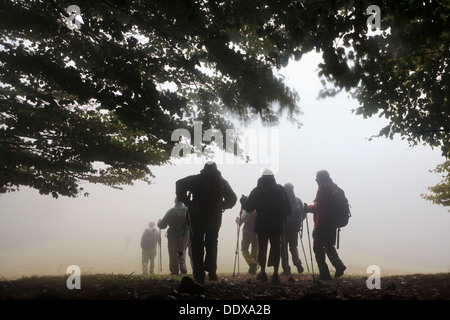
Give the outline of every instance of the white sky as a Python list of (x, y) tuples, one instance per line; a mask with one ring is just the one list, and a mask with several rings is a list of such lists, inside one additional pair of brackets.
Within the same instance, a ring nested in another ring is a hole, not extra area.
[[(411, 148), (399, 138), (392, 140), (381, 138), (368, 141), (369, 137), (376, 134), (387, 123), (386, 119), (364, 119), (351, 113), (358, 103), (344, 94), (324, 100), (316, 99), (321, 86), (315, 70), (320, 58), (315, 54), (305, 55), (301, 62), (291, 63), (283, 73), (287, 78), (287, 84), (298, 90), (301, 98), (300, 105), (304, 114), (299, 118), (304, 125), (301, 130), (284, 120), (278, 128), (279, 142), (271, 159), (277, 165), (275, 178), (280, 183), (292, 182), (297, 195), (305, 202), (312, 203), (317, 189), (315, 171), (326, 169), (337, 184), (344, 189), (352, 206), (352, 217), (348, 226), (342, 229), (340, 255), (347, 267), (347, 273), (365, 273), (368, 266), (379, 265), (382, 274), (426, 272), (448, 272), (450, 268), (450, 215), (445, 207), (434, 205), (420, 198), (420, 194), (439, 181), (440, 176), (427, 172), (443, 161), (439, 151), (422, 146)], [(182, 164), (154, 168), (155, 179), (152, 185), (139, 182), (120, 191), (99, 185), (84, 185), (91, 197), (54, 199), (50, 196), (42, 196), (35, 190), (23, 188), (18, 192), (0, 195), (0, 277), (8, 278), (46, 274), (64, 274), (68, 265), (79, 265), (82, 273), (141, 273), (140, 237), (149, 220), (159, 220), (173, 204), (176, 181), (184, 176), (198, 173), (204, 164)], [(239, 203), (234, 208), (225, 212), (219, 240), (218, 272), (232, 272), (233, 268), (237, 231), (234, 222), (239, 213)], [(219, 164), (219, 169), (239, 197), (250, 192), (254, 188), (262, 170), (268, 164), (262, 165), (257, 164)], [(167, 239), (163, 238), (163, 273), (168, 273)], [(310, 264), (307, 233), (305, 229), (303, 240), (309, 266)], [(128, 251), (124, 250), (125, 234), (132, 239)], [(248, 271), (244, 259), (240, 255), (240, 272)], [(299, 241), (299, 254), (306, 268), (305, 258)], [(312, 217), (309, 215), (309, 228), (312, 233)], [(258, 122), (249, 129), (261, 128)]]

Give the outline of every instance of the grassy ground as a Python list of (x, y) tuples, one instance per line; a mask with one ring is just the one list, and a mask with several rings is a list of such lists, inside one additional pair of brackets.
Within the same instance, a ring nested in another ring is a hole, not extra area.
[(312, 274), (294, 274), (290, 276), (281, 276), (281, 284), (272, 284), (270, 280), (266, 283), (258, 282), (255, 277), (247, 274), (219, 274), (219, 281), (207, 281), (200, 288), (194, 284), (186, 287), (181, 286), (182, 280), (180, 276), (161, 275), (147, 276), (131, 274), (130, 275), (104, 274), (81, 275), (80, 281), (81, 289), (68, 289), (67, 284), (68, 276), (38, 276), (0, 282), (0, 300), (7, 300), (156, 300), (286, 300), (440, 300), (450, 300), (450, 273), (444, 273), (440, 274), (418, 274), (381, 277), (381, 289), (368, 289), (366, 276), (347, 276), (329, 281), (314, 281)]

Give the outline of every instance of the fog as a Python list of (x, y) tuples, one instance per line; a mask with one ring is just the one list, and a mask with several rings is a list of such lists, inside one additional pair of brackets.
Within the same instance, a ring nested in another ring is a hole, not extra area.
[[(412, 147), (398, 137), (392, 139), (378, 138), (368, 141), (387, 123), (387, 119), (365, 119), (350, 112), (358, 103), (344, 94), (324, 100), (316, 100), (321, 85), (315, 69), (320, 58), (315, 54), (309, 54), (297, 63), (292, 62), (287, 69), (282, 70), (288, 84), (300, 92), (302, 113), (299, 119), (304, 125), (299, 129), (285, 119), (275, 128), (278, 144), (269, 143), (270, 164), (261, 158), (250, 164), (230, 163), (217, 156), (218, 167), (238, 196), (250, 193), (265, 167), (273, 167), (278, 184), (292, 183), (296, 194), (306, 203), (312, 203), (316, 193), (315, 173), (319, 170), (328, 170), (334, 182), (344, 189), (352, 207), (352, 216), (348, 226), (342, 229), (339, 253), (347, 268), (346, 273), (365, 273), (368, 266), (379, 265), (382, 274), (448, 272), (450, 268), (450, 235), (447, 229), (450, 224), (450, 215), (445, 207), (434, 205), (422, 199), (419, 194), (427, 192), (427, 187), (436, 184), (441, 177), (428, 171), (443, 161), (439, 151), (423, 146)], [(21, 191), (0, 195), (0, 278), (14, 278), (24, 276), (65, 274), (67, 266), (74, 264), (80, 266), (82, 273), (141, 274), (141, 261), (140, 236), (150, 220), (157, 221), (172, 207), (175, 194), (175, 182), (186, 175), (197, 174), (203, 167), (203, 163), (181, 163), (152, 168), (156, 177), (151, 185), (140, 182), (119, 190), (100, 185), (82, 185), (91, 196), (74, 198), (43, 196), (34, 190), (22, 186)], [(219, 237), (218, 272), (233, 272), (237, 232), (234, 221), (239, 214), (240, 207), (238, 202), (234, 208), (225, 211)], [(162, 230), (162, 274), (169, 274), (168, 263), (166, 230)], [(307, 233), (305, 229), (302, 240), (310, 263)], [(240, 272), (247, 272), (248, 267), (240, 254)], [(305, 267), (305, 259), (299, 242), (300, 257)], [(262, 129), (261, 125), (257, 122), (248, 129)], [(310, 235), (312, 231), (312, 216), (308, 215)], [(126, 237), (132, 240), (126, 247)]]

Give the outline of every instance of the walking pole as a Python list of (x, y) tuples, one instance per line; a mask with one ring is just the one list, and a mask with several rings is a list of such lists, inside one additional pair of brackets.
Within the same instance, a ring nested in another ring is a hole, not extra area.
[(237, 240), (235, 254), (235, 258), (233, 272), (233, 278), (235, 277), (236, 261), (237, 259), (238, 269), (238, 274), (240, 273), (239, 266), (239, 239), (241, 223), (242, 207), (242, 205), (240, 211), (239, 215), (239, 219), (237, 225)]
[(307, 227), (308, 239), (310, 255), (312, 270), (313, 282), (316, 289), (317, 287), (315, 279), (313, 263), (312, 253), (311, 246), (309, 230), (308, 219), (307, 213), (305, 218)]
[(299, 233), (301, 245), (302, 246), (302, 250), (304, 254), (306, 264), (308, 272), (308, 273), (310, 272), (309, 267), (308, 261), (304, 247), (304, 246), (302, 238), (303, 232), (303, 222), (302, 220), (301, 227)]
[(161, 275), (162, 272), (162, 255), (161, 238), (161, 230), (159, 233), (159, 271)]

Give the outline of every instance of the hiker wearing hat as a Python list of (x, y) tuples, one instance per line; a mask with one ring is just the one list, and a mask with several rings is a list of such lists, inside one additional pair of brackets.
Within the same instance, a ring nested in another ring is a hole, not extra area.
[(341, 260), (335, 247), (337, 227), (333, 224), (332, 215), (331, 196), (333, 189), (337, 188), (337, 187), (326, 170), (321, 170), (316, 173), (316, 180), (318, 187), (316, 198), (313, 205), (304, 204), (305, 211), (313, 213), (314, 229), (312, 234), (313, 238), (313, 249), (319, 270), (319, 280), (329, 280), (331, 277), (327, 263), (326, 264), (326, 255), (336, 270), (335, 278), (341, 277), (343, 274), (346, 267)]
[(154, 274), (154, 263), (157, 252), (157, 243), (161, 244), (160, 231), (156, 226), (154, 221), (150, 221), (148, 225), (149, 227), (145, 229), (142, 235), (141, 239), (141, 243), (140, 243), (142, 251), (142, 271), (144, 275), (147, 275), (150, 270), (150, 274)]
[(237, 201), (237, 197), (227, 181), (222, 176), (215, 162), (207, 162), (199, 174), (189, 176), (179, 180), (176, 183), (176, 195), (179, 200), (186, 204), (188, 208), (188, 216), (190, 227), (190, 235), (192, 252), (193, 268), (193, 273), (195, 281), (203, 283), (205, 279), (205, 271), (208, 271), (208, 278), (213, 281), (217, 280), (217, 260), (218, 236), (222, 221), (222, 214), (224, 210), (232, 208)]
[(269, 258), (267, 262), (267, 266), (273, 266), (274, 270), (272, 282), (279, 283), (279, 277), (278, 272), (280, 260), (280, 243), (283, 230), (283, 224), (285, 217), (289, 215), (291, 210), (285, 187), (277, 184), (273, 173), (269, 170), (264, 170), (262, 177), (258, 178), (257, 186), (251, 192), (248, 198), (244, 196), (240, 199), (243, 210), (250, 211), (256, 210), (257, 214), (256, 217), (254, 230), (258, 237), (259, 252), (258, 253), (258, 262), (261, 269), (256, 279), (267, 282), (266, 265), (268, 244), (270, 240)]

